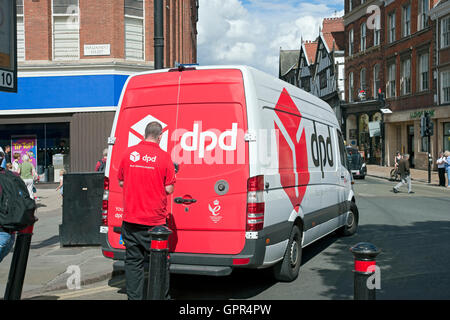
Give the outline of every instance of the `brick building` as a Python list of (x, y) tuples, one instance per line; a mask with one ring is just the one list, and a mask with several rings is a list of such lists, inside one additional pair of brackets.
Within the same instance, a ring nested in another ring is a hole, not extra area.
[[(352, 94), (353, 101), (349, 100), (347, 106), (347, 140), (356, 145), (365, 153), (368, 160), (373, 163), (381, 163), (381, 144), (380, 137), (369, 137), (369, 122), (378, 123), (383, 117), (378, 110), (380, 106), (375, 97), (378, 89), (385, 93), (387, 105), (393, 112), (384, 116), (386, 161), (387, 165), (392, 165), (395, 152), (410, 153), (412, 167), (427, 169), (428, 141), (420, 136), (420, 118), (424, 111), (431, 112), (435, 128), (441, 119), (449, 118), (449, 110), (445, 108), (437, 108), (436, 73), (432, 72), (435, 58), (435, 35), (433, 22), (429, 17), (430, 10), (437, 4), (438, 0), (411, 0), (365, 1), (353, 0), (350, 7), (351, 0), (347, 0), (345, 20), (346, 28), (346, 90)], [(440, 132), (435, 132), (431, 142), (430, 151), (435, 158)], [(359, 94), (363, 90), (365, 94)]]
[(435, 50), (434, 57), (433, 72), (437, 74), (436, 95), (436, 117), (438, 112), (443, 116), (436, 118), (437, 126), (435, 130), (437, 137), (437, 151), (444, 150), (450, 151), (450, 65), (450, 1), (446, 0), (440, 1), (437, 6), (430, 11), (430, 16), (435, 25), (434, 31), (435, 39)]
[[(53, 155), (57, 153), (64, 153), (66, 166), (73, 172), (92, 171), (104, 148), (111, 129), (115, 110), (118, 103), (123, 85), (130, 74), (154, 69), (154, 0), (17, 0), (18, 74), (18, 94), (0, 92), (0, 144), (4, 146), (13, 142), (16, 136), (35, 137), (37, 144), (37, 165), (40, 174), (51, 168)], [(164, 0), (165, 67), (173, 67), (177, 63), (191, 64), (196, 63), (197, 51), (198, 0)]]

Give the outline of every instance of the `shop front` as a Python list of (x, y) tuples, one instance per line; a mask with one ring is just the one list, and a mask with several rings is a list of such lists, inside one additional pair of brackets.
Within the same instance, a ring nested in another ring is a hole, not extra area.
[(382, 161), (382, 145), (381, 126), (383, 118), (382, 114), (378, 108), (380, 102), (373, 100), (372, 101), (360, 102), (343, 105), (344, 127), (345, 127), (344, 132), (347, 145), (358, 149), (368, 164), (377, 164), (381, 165)]
[(101, 159), (103, 149), (107, 147), (107, 139), (110, 134), (115, 113), (123, 86), (129, 75), (123, 74), (92, 74), (71, 76), (55, 72), (49, 76), (37, 76), (36, 72), (22, 72), (22, 76), (18, 80), (18, 94), (0, 92), (0, 146), (11, 145), (12, 153), (29, 153), (33, 158), (33, 162), (42, 181), (57, 182), (62, 168), (67, 172), (85, 172), (94, 171), (96, 162)]

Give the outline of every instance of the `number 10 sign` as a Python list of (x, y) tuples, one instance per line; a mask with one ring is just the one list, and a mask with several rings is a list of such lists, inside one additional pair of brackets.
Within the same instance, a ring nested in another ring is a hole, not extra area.
[(16, 50), (17, 46), (16, 23), (16, 0), (0, 0), (0, 91), (17, 92), (17, 63)]

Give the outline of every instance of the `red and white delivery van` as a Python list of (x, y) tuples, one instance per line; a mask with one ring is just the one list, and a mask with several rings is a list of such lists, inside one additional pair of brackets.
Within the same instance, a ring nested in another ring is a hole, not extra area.
[(221, 67), (202, 67), (152, 71), (131, 76), (125, 84), (109, 140), (109, 154), (105, 175), (105, 189), (103, 205), (103, 256), (115, 259), (123, 259), (125, 250), (121, 235), (123, 204), (122, 190), (118, 184), (117, 171), (125, 150), (143, 140), (145, 126), (152, 121), (159, 121), (164, 129), (160, 147), (170, 153), (173, 161), (179, 168), (174, 194), (170, 196), (168, 206), (169, 216), (168, 223), (173, 233), (170, 238), (171, 273), (227, 275), (235, 268), (258, 268), (273, 267), (276, 279), (292, 282), (297, 276), (300, 268), (302, 248), (338, 229), (345, 235), (354, 234), (358, 223), (358, 212), (352, 187), (352, 178), (347, 168), (344, 142), (336, 116), (328, 104), (316, 97), (292, 85), (250, 67)]

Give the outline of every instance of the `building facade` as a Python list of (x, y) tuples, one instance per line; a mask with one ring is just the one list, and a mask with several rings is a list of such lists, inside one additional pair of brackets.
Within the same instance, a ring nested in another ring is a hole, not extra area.
[[(346, 133), (348, 142), (355, 145), (364, 152), (369, 162), (381, 164), (381, 148), (383, 143), (385, 150), (385, 163), (393, 166), (394, 156), (397, 151), (410, 154), (411, 166), (422, 169), (428, 168), (428, 151), (435, 159), (438, 153), (439, 137), (444, 131), (445, 121), (450, 113), (445, 107), (437, 106), (437, 73), (432, 71), (436, 60), (436, 37), (434, 24), (430, 17), (430, 10), (437, 5), (439, 1), (427, 0), (365, 1), (347, 0), (345, 20), (346, 28), (346, 90), (351, 94), (346, 104), (347, 126)], [(424, 112), (430, 112), (436, 129), (440, 126), (442, 130), (436, 130), (429, 147), (427, 138), (422, 138), (420, 134), (420, 118)], [(379, 136), (370, 136), (370, 125), (379, 123), (382, 119), (385, 125), (385, 142), (381, 141)], [(376, 100), (377, 90), (386, 95), (386, 105), (393, 113), (383, 115), (379, 112), (380, 102)]]
[[(23, 137), (36, 141), (36, 153), (38, 174), (47, 174), (46, 178), (51, 181), (54, 154), (63, 154), (65, 167), (71, 172), (84, 172), (93, 171), (97, 160), (101, 158), (103, 149), (107, 147), (107, 138), (111, 131), (114, 115), (122, 89), (129, 75), (154, 69), (154, 9), (152, 0), (17, 0), (18, 74), (18, 93), (0, 93), (0, 146), (14, 144), (16, 139)], [(164, 0), (165, 67), (174, 67), (177, 63), (188, 64), (196, 63), (197, 41), (198, 0)]]
[(437, 151), (445, 150), (450, 151), (450, 64), (450, 1), (446, 0), (438, 3), (436, 7), (431, 10), (430, 16), (435, 25), (434, 30), (435, 48), (433, 70), (437, 77), (436, 90), (435, 89), (436, 98), (435, 111), (436, 125), (435, 133), (437, 137)]
[(292, 84), (320, 98), (328, 103), (334, 110), (339, 121), (342, 121), (340, 104), (344, 99), (344, 49), (344, 26), (342, 18), (326, 18), (317, 38), (313, 41), (305, 41), (301, 40), (300, 50), (280, 50), (280, 55), (279, 78)]

